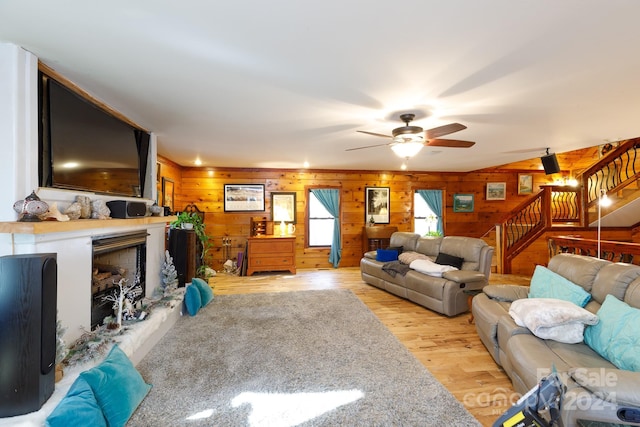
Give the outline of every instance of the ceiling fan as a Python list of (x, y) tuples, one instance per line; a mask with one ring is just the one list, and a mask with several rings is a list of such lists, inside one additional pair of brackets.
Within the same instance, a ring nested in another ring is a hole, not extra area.
[(366, 134), (387, 138), (391, 138), (393, 141), (386, 144), (378, 144), (347, 149), (344, 151), (350, 151), (381, 146), (390, 146), (399, 157), (411, 157), (419, 152), (422, 147), (427, 146), (466, 148), (473, 146), (476, 142), (450, 139), (441, 139), (440, 137), (466, 129), (466, 126), (458, 123), (453, 123), (430, 129), (424, 130), (420, 127), (416, 126), (410, 126), (410, 122), (415, 118), (415, 114), (406, 113), (408, 114), (401, 114), (400, 118), (406, 125), (393, 129), (391, 136), (367, 131), (357, 131)]

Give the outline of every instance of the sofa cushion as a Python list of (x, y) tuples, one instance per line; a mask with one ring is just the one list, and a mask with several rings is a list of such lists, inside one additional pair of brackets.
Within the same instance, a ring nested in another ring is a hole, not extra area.
[(577, 285), (581, 287), (587, 292), (591, 292), (594, 281), (600, 269), (611, 263), (608, 261), (592, 257), (585, 256), (566, 253), (558, 254), (551, 258), (548, 264), (548, 268)]
[(416, 252), (435, 258), (440, 251), (440, 247), (442, 242), (443, 237), (437, 237), (425, 236), (427, 237), (422, 237), (417, 240), (416, 248)]
[(419, 237), (419, 235), (415, 233), (407, 232), (394, 232), (390, 238), (390, 246), (395, 247), (399, 246), (403, 247), (403, 251), (416, 251), (416, 243)]
[(541, 265), (537, 265), (531, 280), (530, 287), (529, 298), (551, 298), (569, 301), (583, 308), (589, 301), (592, 296), (581, 287), (571, 282), (565, 278)]
[(637, 265), (618, 263), (615, 263), (603, 266), (599, 271), (594, 281), (591, 292), (592, 298), (602, 305), (607, 295), (611, 294), (620, 300), (624, 299), (625, 293), (628, 287), (632, 282), (640, 277), (640, 269)]
[(480, 258), (483, 248), (488, 246), (484, 240), (470, 237), (454, 236), (448, 236), (443, 238), (440, 248), (440, 252), (463, 258), (464, 261), (461, 270), (469, 270), (478, 271)]
[(385, 262), (394, 261), (398, 260), (398, 251), (393, 249), (377, 249), (376, 256), (376, 260), (381, 262)]
[(459, 270), (462, 266), (464, 259), (460, 257), (452, 255), (442, 252), (440, 252), (436, 258), (435, 263), (443, 265), (448, 265), (454, 267)]
[(628, 287), (624, 297), (624, 302), (635, 308), (640, 308), (640, 279), (636, 279)]
[(600, 320), (596, 325), (587, 327), (585, 331), (585, 343), (606, 359), (613, 363), (618, 368), (631, 371), (640, 372), (640, 310), (629, 306), (612, 295), (608, 295), (597, 314)]

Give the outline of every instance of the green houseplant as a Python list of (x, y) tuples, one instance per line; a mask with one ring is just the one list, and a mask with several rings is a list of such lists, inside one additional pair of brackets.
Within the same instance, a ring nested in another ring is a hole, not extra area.
[(212, 246), (208, 236), (205, 230), (205, 225), (200, 215), (195, 212), (181, 212), (177, 215), (177, 219), (171, 222), (170, 225), (173, 228), (191, 229), (194, 231), (200, 242), (202, 250), (201, 257), (201, 262), (197, 270), (197, 275), (207, 278), (207, 272), (211, 269), (204, 263), (209, 250)]

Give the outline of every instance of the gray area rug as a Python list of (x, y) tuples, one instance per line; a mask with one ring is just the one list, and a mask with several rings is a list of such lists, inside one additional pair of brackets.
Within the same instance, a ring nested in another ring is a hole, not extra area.
[(345, 289), (219, 296), (194, 317), (183, 317), (136, 367), (153, 388), (129, 421), (128, 426), (282, 426), (469, 426), (480, 425), (471, 415), (421, 364), (353, 293)]

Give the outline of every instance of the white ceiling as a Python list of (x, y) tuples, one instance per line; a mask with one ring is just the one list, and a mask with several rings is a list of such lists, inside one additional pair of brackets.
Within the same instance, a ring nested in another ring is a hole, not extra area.
[(387, 134), (402, 124), (397, 117), (401, 112), (416, 112), (421, 119), (413, 123), (426, 129), (457, 121), (469, 128), (445, 137), (476, 141), (474, 148), (426, 148), (408, 164), (411, 170), (466, 171), (537, 157), (549, 146), (552, 152), (563, 152), (640, 135), (640, 32), (637, 28), (640, 0), (410, 0), (402, 2), (375, 0), (272, 1), (250, 0), (221, 1), (113, 0), (106, 2), (58, 0), (1, 0), (0, 5), (0, 39), (21, 46), (39, 57), (43, 62), (140, 125), (158, 134), (159, 153), (187, 167), (199, 157), (205, 166), (298, 168), (307, 160), (311, 168), (396, 170), (402, 162), (387, 146), (347, 152), (348, 148), (390, 142), (355, 130), (364, 130)]

